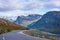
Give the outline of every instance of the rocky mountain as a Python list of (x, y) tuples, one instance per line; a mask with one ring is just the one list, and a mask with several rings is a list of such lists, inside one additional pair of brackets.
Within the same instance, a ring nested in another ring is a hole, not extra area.
[(0, 34), (6, 32), (6, 31), (9, 32), (7, 31), (18, 30), (23, 30), (27, 29), (27, 28), (14, 23), (6, 19), (0, 18)]
[(40, 19), (41, 17), (41, 15), (37, 14), (30, 14), (32, 15), (24, 16), (18, 16), (16, 20), (14, 22), (23, 26), (26, 26)]
[(48, 12), (44, 15), (43, 15), (41, 19), (36, 22), (29, 25), (28, 28), (37, 29), (43, 31), (45, 31), (53, 33), (60, 34), (60, 11), (52, 11)]

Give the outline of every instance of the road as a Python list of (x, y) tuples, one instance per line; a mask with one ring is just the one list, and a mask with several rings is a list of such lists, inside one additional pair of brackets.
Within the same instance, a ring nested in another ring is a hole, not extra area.
[(3, 36), (4, 37), (0, 36), (1, 40), (47, 40), (49, 39), (41, 38), (33, 37), (25, 35), (21, 33), (23, 31), (18, 30), (16, 31), (10, 32), (2, 35), (5, 35)]

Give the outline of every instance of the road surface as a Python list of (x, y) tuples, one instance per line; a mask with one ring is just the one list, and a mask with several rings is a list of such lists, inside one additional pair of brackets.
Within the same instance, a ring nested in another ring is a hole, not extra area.
[(18, 30), (16, 31), (10, 32), (6, 34), (4, 34), (2, 35), (4, 36), (0, 35), (0, 40), (47, 40), (49, 39), (41, 38), (33, 37), (25, 35), (21, 33), (23, 31)]

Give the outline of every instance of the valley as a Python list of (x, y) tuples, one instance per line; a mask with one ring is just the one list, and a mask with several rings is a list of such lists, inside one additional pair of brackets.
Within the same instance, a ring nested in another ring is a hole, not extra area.
[[(42, 16), (40, 15), (36, 15), (22, 16), (18, 16), (16, 20), (13, 21), (7, 18), (8, 19), (4, 18), (0, 18), (0, 39), (3, 40), (60, 40), (60, 20), (59, 22), (60, 18), (60, 12), (58, 11), (51, 11), (49, 12), (48, 12)], [(57, 13), (58, 13), (58, 14), (57, 15)]]
[(60, 40), (60, 0), (0, 0), (0, 40)]

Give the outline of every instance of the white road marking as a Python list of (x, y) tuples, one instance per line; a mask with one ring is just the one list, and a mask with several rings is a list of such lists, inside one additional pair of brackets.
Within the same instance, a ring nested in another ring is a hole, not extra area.
[(5, 40), (4, 35), (3, 33), (3, 40)]

